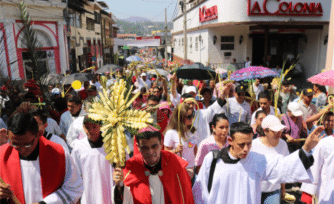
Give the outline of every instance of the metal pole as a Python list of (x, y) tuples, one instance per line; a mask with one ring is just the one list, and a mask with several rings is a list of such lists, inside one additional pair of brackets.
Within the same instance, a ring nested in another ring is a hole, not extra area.
[(168, 58), (167, 53), (167, 7), (165, 10), (165, 67), (167, 68), (168, 63), (167, 62)]
[(183, 32), (184, 36), (184, 60), (187, 60), (187, 15), (186, 0), (183, 0), (183, 8), (184, 24), (184, 28)]

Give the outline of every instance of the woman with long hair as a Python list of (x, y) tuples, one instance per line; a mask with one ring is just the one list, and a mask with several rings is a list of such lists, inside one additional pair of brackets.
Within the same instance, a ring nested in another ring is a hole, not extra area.
[[(252, 144), (251, 151), (267, 156), (268, 161), (278, 155), (286, 156), (290, 154), (289, 153), (288, 147), (285, 141), (281, 139), (283, 131), (285, 127), (277, 117), (272, 115), (267, 115), (263, 120), (261, 126), (258, 126), (257, 130), (260, 136), (253, 140)], [(261, 201), (262, 204), (279, 204), (281, 199), (281, 184), (272, 184), (264, 180), (261, 184), (261, 188), (262, 192)], [(283, 184), (282, 187), (282, 197), (287, 197), (292, 195), (285, 194), (285, 189)]]
[(198, 148), (198, 152), (197, 152), (195, 160), (196, 172), (198, 173), (203, 162), (204, 158), (210, 151), (215, 150), (219, 150), (229, 145), (227, 139), (229, 131), (229, 122), (227, 116), (223, 113), (220, 114), (215, 114), (211, 123), (210, 123), (212, 130), (212, 134), (201, 142)]
[(197, 150), (197, 140), (196, 129), (193, 125), (193, 121), (195, 116), (195, 112), (190, 106), (185, 103), (180, 103), (174, 110), (170, 119), (170, 121), (166, 129), (164, 136), (164, 143), (165, 149), (171, 152), (179, 155), (188, 162), (187, 170), (191, 179), (194, 175), (195, 157)]

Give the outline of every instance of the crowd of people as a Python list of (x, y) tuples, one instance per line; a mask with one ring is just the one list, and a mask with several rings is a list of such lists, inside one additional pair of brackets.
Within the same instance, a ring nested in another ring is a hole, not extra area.
[[(334, 107), (333, 96), (326, 94), (326, 88), (315, 84), (312, 88), (303, 89), (298, 97), (292, 83), (286, 80), (282, 82), (281, 90), (276, 90), (269, 85), (261, 84), (261, 78), (253, 81), (254, 99), (247, 83), (213, 80), (188, 80), (178, 79), (175, 73), (168, 77), (150, 75), (144, 70), (126, 67), (115, 72), (102, 74), (108, 80), (103, 82), (101, 75), (95, 75), (91, 81), (82, 82), (82, 87), (76, 91), (71, 85), (59, 86), (50, 85), (44, 94), (34, 80), (29, 80), (21, 87), (15, 87), (8, 82), (0, 90), (1, 111), (0, 130), (0, 203), (38, 203), (57, 204), (62, 203), (103, 204), (114, 203), (118, 204), (145, 203), (159, 204), (168, 203), (189, 204), (194, 203), (263, 204), (277, 204), (284, 200), (293, 202), (296, 198), (286, 192), (285, 184), (291, 184), (293, 189), (302, 192), (300, 202), (312, 204), (315, 197), (321, 204), (334, 203), (334, 115), (332, 111)], [(125, 167), (121, 167), (109, 163), (105, 149), (109, 144), (105, 144), (101, 133), (103, 125), (100, 121), (94, 121), (88, 115), (91, 104), (99, 100), (99, 95), (103, 88), (111, 86), (119, 79), (125, 79), (128, 85), (134, 85), (133, 95), (140, 93), (130, 108), (150, 112), (154, 122), (134, 135), (124, 129), (131, 150), (127, 155)], [(280, 91), (280, 99), (276, 108), (272, 97), (276, 91)]]

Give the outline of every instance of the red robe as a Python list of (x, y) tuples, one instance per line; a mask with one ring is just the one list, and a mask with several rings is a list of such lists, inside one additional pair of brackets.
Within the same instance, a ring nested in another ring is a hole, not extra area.
[[(66, 165), (65, 153), (63, 147), (60, 145), (52, 142), (43, 137), (39, 138), (39, 158), (41, 177), (41, 181), (43, 197), (44, 198), (56, 191), (61, 187), (65, 179)], [(19, 154), (17, 150), (7, 144), (5, 144), (0, 150), (0, 176), (4, 181), (5, 183), (10, 184), (12, 190), (17, 198), (21, 204), (25, 204), (24, 192), (22, 180), (22, 176), (20, 162)]]
[[(164, 189), (165, 204), (173, 203), (174, 204), (194, 204), (194, 203), (190, 178), (186, 170), (187, 162), (178, 156), (174, 154), (167, 151), (161, 150), (161, 168), (163, 175), (159, 177)], [(126, 161), (126, 166), (124, 170), (125, 179), (124, 184), (129, 187), (133, 196), (134, 204), (152, 204), (152, 200), (149, 183), (148, 176), (145, 175), (145, 171), (149, 171), (145, 168), (141, 154), (139, 154)]]

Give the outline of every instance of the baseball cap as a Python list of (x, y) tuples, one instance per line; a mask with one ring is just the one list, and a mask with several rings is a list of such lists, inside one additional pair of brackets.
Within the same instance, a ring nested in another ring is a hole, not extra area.
[(303, 114), (302, 110), (297, 102), (290, 102), (288, 105), (287, 109), (290, 111), (291, 111), (291, 112), (294, 116), (298, 117), (302, 115), (303, 115)]
[(55, 96), (56, 95), (60, 95), (61, 93), (60, 94), (60, 89), (58, 88), (53, 88), (51, 92), (53, 96), (54, 95)]
[(139, 76), (144, 77), (142, 76), (147, 76), (146, 73), (143, 73)]
[(313, 89), (309, 88), (305, 88), (305, 90), (304, 88), (302, 94), (308, 96), (310, 96), (314, 94)]
[(269, 115), (265, 117), (262, 122), (261, 125), (262, 128), (265, 129), (269, 128), (271, 130), (277, 132), (283, 130), (286, 126), (281, 123), (281, 122), (276, 116), (272, 115)]
[(246, 92), (247, 87), (243, 85), (239, 85), (235, 88), (235, 92), (238, 93), (242, 92)]
[(197, 93), (196, 87), (194, 86), (189, 86), (188, 88), (187, 86), (185, 93), (191, 93), (192, 92)]
[(90, 85), (88, 89), (86, 90), (89, 91), (96, 91), (97, 89), (95, 85)]

